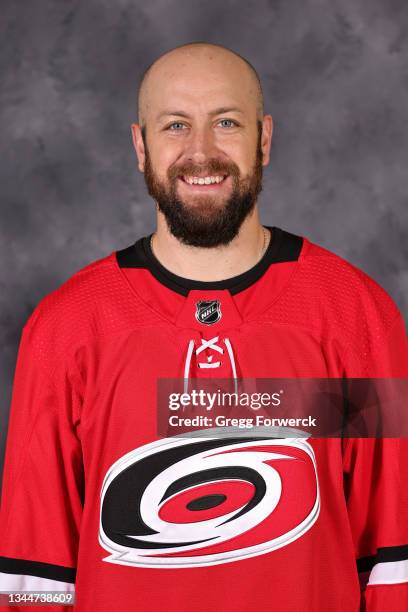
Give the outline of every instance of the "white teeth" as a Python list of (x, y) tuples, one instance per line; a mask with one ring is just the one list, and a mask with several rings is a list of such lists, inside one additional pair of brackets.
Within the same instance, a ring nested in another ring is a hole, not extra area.
[(192, 185), (195, 184), (203, 185), (206, 184), (206, 185), (210, 184), (219, 183), (223, 181), (225, 177), (223, 176), (219, 176), (197, 177), (190, 177), (184, 176), (184, 181)]

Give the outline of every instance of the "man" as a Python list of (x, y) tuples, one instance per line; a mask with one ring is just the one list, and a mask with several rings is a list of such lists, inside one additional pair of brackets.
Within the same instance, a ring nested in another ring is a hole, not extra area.
[[(257, 206), (263, 167), (268, 164), (272, 137), (272, 116), (263, 114), (262, 91), (255, 71), (242, 57), (218, 45), (194, 43), (171, 50), (149, 67), (139, 91), (139, 123), (131, 126), (138, 164), (157, 207), (157, 231), (85, 267), (40, 302), (24, 327), (16, 368), (4, 473), (0, 547), (0, 590), (76, 592), (76, 611), (147, 610), (357, 612), (365, 604), (368, 611), (408, 609), (408, 519), (406, 494), (407, 452), (403, 439), (257, 437), (159, 435), (157, 406), (159, 379), (181, 379), (187, 395), (195, 379), (327, 378), (406, 377), (408, 370), (408, 349), (402, 317), (392, 299), (374, 280), (333, 253), (281, 228), (261, 226)], [(361, 596), (358, 571), (368, 584)]]

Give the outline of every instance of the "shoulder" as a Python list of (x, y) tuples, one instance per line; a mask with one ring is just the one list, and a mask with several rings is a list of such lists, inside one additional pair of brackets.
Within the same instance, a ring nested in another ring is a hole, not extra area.
[(54, 290), (43, 297), (25, 323), (23, 332), (32, 352), (42, 363), (45, 369), (52, 372), (57, 362), (65, 359), (78, 348), (82, 347), (98, 338), (111, 336), (137, 325), (142, 321), (149, 322), (149, 314), (137, 295), (133, 293), (121, 274), (116, 261), (116, 251), (94, 261), (75, 272), (64, 282)]
[(87, 320), (96, 307), (101, 291), (106, 293), (106, 289), (112, 284), (113, 272), (112, 254), (92, 262), (75, 272), (66, 280), (52, 291), (45, 295), (37, 305), (25, 324), (28, 329), (34, 329), (40, 326), (47, 327), (53, 327), (59, 323), (66, 322), (73, 316), (78, 324), (83, 320)]
[(297, 266), (288, 285), (266, 314), (269, 319), (284, 325), (293, 325), (310, 331), (336, 348), (340, 354), (344, 355), (353, 353), (361, 371), (366, 371), (368, 365), (387, 340), (391, 331), (401, 318), (401, 314), (395, 302), (389, 294), (380, 284), (364, 271), (341, 256), (303, 236), (303, 243)]
[(384, 288), (367, 273), (343, 257), (328, 249), (305, 238), (301, 261), (303, 272), (302, 277), (305, 285), (310, 285), (310, 291), (314, 293), (324, 307), (336, 313), (340, 319), (360, 320), (363, 316), (371, 325), (379, 325), (385, 329), (391, 326), (393, 322), (399, 314), (399, 310), (394, 300)]

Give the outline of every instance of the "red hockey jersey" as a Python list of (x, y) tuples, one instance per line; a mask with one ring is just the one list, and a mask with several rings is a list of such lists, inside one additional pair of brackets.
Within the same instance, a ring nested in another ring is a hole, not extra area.
[(0, 521), (0, 591), (56, 591), (75, 595), (74, 609), (81, 612), (189, 610), (229, 612), (271, 610), (282, 612), (356, 612), (365, 606), (368, 612), (408, 610), (408, 440), (402, 439), (232, 438), (159, 436), (157, 429), (157, 379), (166, 378), (189, 380), (212, 376), (221, 378), (408, 377), (408, 348), (402, 315), (388, 294), (369, 276), (340, 257), (305, 238), (273, 226), (271, 243), (262, 259), (246, 273), (218, 282), (203, 282), (181, 278), (164, 268), (151, 252), (148, 236), (83, 268), (40, 302), (24, 326), (16, 366), (5, 458)]

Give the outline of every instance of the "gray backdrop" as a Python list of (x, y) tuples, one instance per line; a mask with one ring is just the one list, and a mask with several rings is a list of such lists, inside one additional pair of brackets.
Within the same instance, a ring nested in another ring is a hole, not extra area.
[(200, 40), (224, 44), (245, 56), (257, 68), (264, 86), (266, 109), (275, 119), (271, 164), (265, 171), (264, 189), (260, 199), (261, 221), (304, 235), (339, 254), (367, 272), (389, 292), (405, 315), (408, 297), (406, 214), (408, 198), (408, 5), (406, 0), (243, 0), (207, 1), (163, 0), (40, 0), (35, 2), (1, 1), (0, 95), (1, 99), (0, 178), (1, 200), (1, 342), (0, 473), (2, 464), (13, 375), (21, 328), (39, 300), (84, 265), (130, 243), (154, 228), (154, 204), (147, 194), (131, 145), (130, 124), (135, 118), (137, 84), (144, 68), (162, 53), (181, 43)]

